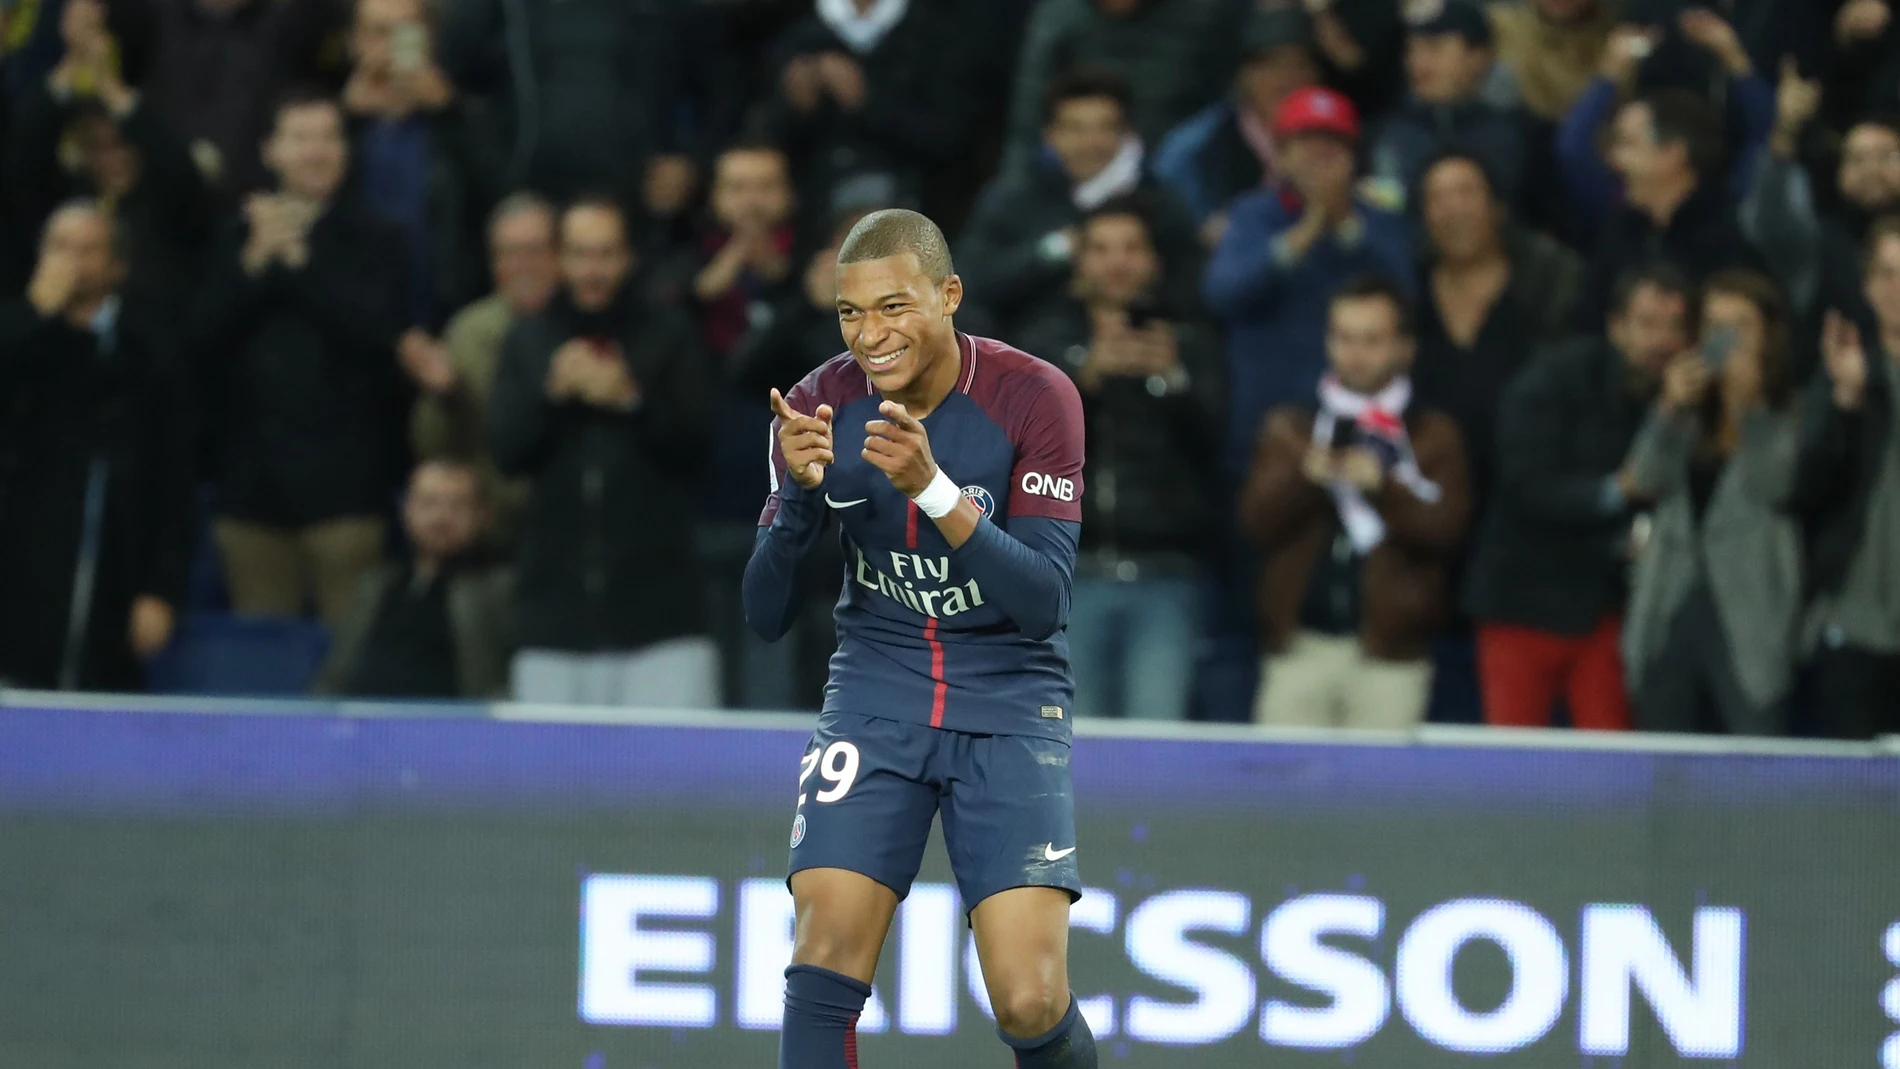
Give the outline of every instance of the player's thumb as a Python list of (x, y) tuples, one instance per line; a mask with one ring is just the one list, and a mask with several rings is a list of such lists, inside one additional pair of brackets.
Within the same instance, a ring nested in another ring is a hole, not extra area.
[(822, 404), (817, 407), (814, 415), (829, 426), (832, 422), (833, 418), (833, 410), (831, 406)]

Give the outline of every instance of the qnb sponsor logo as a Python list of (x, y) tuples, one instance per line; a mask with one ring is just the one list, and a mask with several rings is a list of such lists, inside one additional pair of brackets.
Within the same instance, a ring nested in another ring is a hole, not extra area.
[(1032, 471), (1024, 474), (1020, 482), (1021, 489), (1028, 494), (1047, 497), (1066, 502), (1075, 501), (1075, 486), (1072, 479), (1047, 475)]
[(890, 570), (886, 572), (872, 563), (860, 547), (857, 551), (853, 579), (858, 585), (888, 597), (913, 610), (933, 618), (951, 617), (984, 605), (984, 600), (975, 579), (959, 584), (950, 583), (950, 562), (948, 557), (929, 557), (919, 554), (890, 551)]
[[(1286, 900), (1260, 915), (1245, 893), (1187, 888), (1127, 902), (1105, 889), (1089, 888), (1070, 916), (1074, 928), (1116, 942), (1143, 983), (1139, 993), (1079, 989), (1079, 1005), (1095, 1034), (1184, 1047), (1236, 1041), (1249, 1034), (1272, 1046), (1317, 1050), (1351, 1048), (1397, 1027), (1447, 1051), (1493, 1055), (1551, 1038), (1567, 1005), (1575, 1004), (1578, 1053), (1620, 1057), (1630, 1052), (1632, 1019), (1647, 1014), (1682, 1058), (1735, 1059), (1742, 1054), (1745, 919), (1738, 908), (1699, 907), (1685, 947), (1673, 947), (1646, 906), (1614, 903), (1584, 905), (1573, 951), (1553, 922), (1523, 903), (1470, 897), (1438, 904), (1397, 926), (1379, 898), (1350, 894), (1308, 894)], [(781, 1019), (783, 970), (792, 948), (793, 905), (781, 879), (741, 880), (729, 901), (711, 877), (596, 875), (583, 885), (580, 1015), (595, 1024), (776, 1029)], [(940, 1036), (957, 1031), (964, 995), (990, 1015), (977, 957), (953, 886), (920, 882), (900, 907), (890, 962), (858, 1025), (864, 1031)], [(1504, 956), (1511, 981), (1502, 1000), (1483, 1008), (1469, 1006), (1452, 984), (1453, 965), (1461, 953), (1480, 944)], [(732, 970), (729, 1002), (710, 979), (722, 955)], [(1393, 951), (1374, 951), (1388, 933), (1397, 936)], [(1261, 996), (1267, 983), (1295, 997)], [(1900, 924), (1886, 947), (1900, 953)]]

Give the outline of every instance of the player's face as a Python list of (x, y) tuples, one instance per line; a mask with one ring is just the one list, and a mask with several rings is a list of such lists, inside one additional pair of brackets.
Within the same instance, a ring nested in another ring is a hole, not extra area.
[(1411, 341), (1401, 332), (1398, 311), (1389, 300), (1379, 297), (1335, 300), (1331, 308), (1327, 345), (1330, 365), (1342, 384), (1351, 390), (1365, 394), (1376, 393), (1409, 365), (1412, 353)]
[(881, 393), (901, 392), (918, 380), (953, 332), (951, 317), (962, 299), (961, 282), (954, 274), (934, 285), (910, 252), (895, 256), (839, 265), (837, 275), (837, 308), (842, 336), (855, 359)]

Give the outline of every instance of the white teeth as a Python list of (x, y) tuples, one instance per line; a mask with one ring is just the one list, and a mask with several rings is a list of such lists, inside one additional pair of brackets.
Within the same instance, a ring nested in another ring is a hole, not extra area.
[(885, 367), (896, 361), (909, 348), (907, 346), (894, 352), (880, 356), (867, 356), (867, 360), (873, 367)]

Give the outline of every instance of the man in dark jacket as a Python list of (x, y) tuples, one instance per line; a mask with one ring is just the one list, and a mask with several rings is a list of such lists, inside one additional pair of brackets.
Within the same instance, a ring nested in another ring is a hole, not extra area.
[(1009, 118), (1009, 142), (1002, 169), (1007, 173), (1029, 169), (1041, 151), (1040, 137), (1047, 122), (1045, 106), (1051, 87), (1070, 71), (1083, 67), (1115, 71), (1130, 87), (1129, 127), (1150, 144), (1158, 144), (1166, 132), (1222, 93), (1239, 60), (1238, 32), (1254, 3), (1249, 0), (1049, 0), (1036, 6), (1027, 26), (1014, 79)]
[(159, 0), (149, 5), (113, 5), (149, 12), (149, 25), (142, 28), (150, 53), (143, 85), (159, 118), (189, 146), (192, 156), (227, 205), (266, 184), (269, 176), (257, 149), (273, 127), (273, 104), (287, 88), (316, 78), (323, 60), (323, 44), (338, 27), (345, 8), (328, 0)]
[(1201, 255), (1194, 222), (1173, 195), (1146, 173), (1143, 143), (1129, 125), (1129, 87), (1119, 76), (1103, 70), (1078, 70), (1053, 82), (1045, 104), (1043, 136), (1052, 158), (1039, 160), (1025, 172), (1000, 174), (981, 195), (956, 251), (962, 274), (994, 322), (987, 328), (1005, 336), (1039, 312), (1047, 301), (1060, 301), (1072, 278), (1078, 225), (1085, 213), (1113, 198), (1140, 191), (1154, 205), (1151, 231), (1162, 262), (1165, 296), (1174, 308), (1194, 308)]
[(1045, 306), (1015, 337), (1023, 348), (1068, 370), (1080, 388), (1090, 441), (1080, 551), (1068, 632), (1077, 690), (1076, 715), (1179, 720), (1186, 716), (1202, 616), (1197, 578), (1215, 526), (1215, 466), (1223, 395), (1218, 347), (1209, 327), (1158, 303), (1162, 267), (1149, 230), (1150, 205), (1132, 195), (1094, 208), (1080, 228), (1076, 276), (1068, 295)]
[(1674, 267), (1655, 265), (1628, 272), (1612, 290), (1607, 339), (1580, 337), (1544, 354), (1506, 390), (1498, 413), (1496, 486), (1471, 567), (1466, 603), (1478, 626), (1479, 669), (1486, 721), (1507, 726), (1548, 726), (1559, 694), (1566, 694), (1574, 727), (1623, 730), (1632, 726), (1618, 648), (1635, 513), (1641, 509), (1627, 456), (1667, 362), (1689, 346), (1694, 315), (1691, 284)]
[(1156, 154), (1154, 175), (1177, 195), (1200, 225), (1203, 243), (1212, 248), (1225, 230), (1227, 205), (1240, 194), (1262, 189), (1278, 177), (1275, 164), (1277, 150), (1271, 130), (1272, 117), (1289, 92), (1317, 82), (1319, 73), (1309, 18), (1301, 7), (1261, 9), (1250, 18), (1242, 37), (1245, 53), (1231, 93), (1171, 130)]
[(163, 337), (118, 290), (126, 267), (108, 216), (93, 202), (74, 202), (55, 211), (47, 226), (37, 270), (26, 295), (0, 305), (0, 607), (0, 680), (27, 687), (138, 690), (142, 675), (139, 664), (167, 643), (185, 584), (193, 524), (192, 409), (184, 377), (170, 364)]
[(222, 448), (218, 534), (234, 608), (241, 612), (297, 615), (312, 595), (323, 619), (334, 624), (348, 607), (361, 574), (381, 560), (385, 512), (395, 484), (392, 458), (399, 426), (393, 346), (404, 320), (407, 266), (401, 234), (356, 205), (343, 188), (348, 156), (341, 110), (330, 98), (299, 96), (284, 101), (264, 153), (281, 186), (274, 194), (253, 196), (216, 251), (197, 311), (199, 346), (221, 397), (213, 428)]
[(518, 700), (702, 708), (718, 704), (718, 656), (707, 630), (692, 536), (698, 473), (708, 442), (711, 383), (691, 322), (681, 310), (648, 302), (633, 281), (634, 261), (624, 212), (610, 201), (582, 200), (565, 211), (560, 231), (564, 288), (543, 316), (518, 323), (506, 341), (492, 400), (490, 432), (495, 458), (503, 472), (533, 480), (517, 561), (517, 624), (522, 652), (515, 657), (512, 689)]
[(404, 231), (409, 249), (408, 322), (420, 331), (437, 331), (448, 316), (481, 293), (484, 280), (481, 257), (476, 254), (482, 222), (491, 206), (500, 199), (505, 160), (492, 133), (493, 120), (478, 102), (457, 93), (431, 52), (427, 6), (420, 0), (358, 0), (350, 39), (354, 66), (342, 98), (353, 125), (352, 138), (362, 196), (368, 209)]
[(1454, 146), (1482, 158), (1498, 183), (1497, 192), (1509, 206), (1524, 206), (1531, 148), (1524, 115), (1486, 100), (1483, 94), (1496, 57), (1490, 22), (1474, 0), (1436, 0), (1422, 5), (1408, 25), (1406, 66), (1411, 90), (1407, 102), (1380, 123), (1372, 139), (1370, 174), (1391, 186), (1399, 197), (1412, 197), (1426, 166), (1439, 151)]
[(1610, 163), (1623, 182), (1624, 203), (1604, 224), (1591, 265), (1591, 274), (1577, 309), (1578, 329), (1592, 332), (1600, 328), (1615, 281), (1634, 267), (1660, 260), (1678, 267), (1693, 283), (1722, 268), (1741, 266), (1766, 271), (1768, 267), (1740, 230), (1733, 200), (1722, 181), (1725, 152), (1721, 127), (1711, 109), (1691, 91), (1676, 89), (1652, 92), (1629, 102), (1618, 112), (1611, 131)]
[(931, 170), (955, 160), (967, 142), (965, 56), (945, 15), (927, 3), (891, 0), (869, 5), (848, 0), (823, 0), (811, 15), (790, 27), (774, 49), (775, 90), (765, 99), (762, 117), (766, 134), (790, 155), (807, 225), (815, 225), (846, 201), (879, 203), (920, 202), (936, 207), (942, 192), (931, 180)]
[(513, 0), (464, 0), (446, 6), (442, 52), (445, 67), (456, 87), (494, 99), (511, 135), (507, 185), (530, 188), (558, 199), (603, 190), (630, 204), (638, 203), (650, 176), (661, 171), (679, 172), (681, 141), (679, 102), (686, 57), (676, 0), (569, 0), (559, 3), (520, 3)]
[[(27, 88), (9, 131), (4, 156), (5, 197), (19, 234), (37, 234), (56, 205), (77, 196), (95, 196), (111, 204), (129, 259), (126, 296), (167, 326), (194, 293), (201, 260), (199, 251), (210, 217), (210, 196), (184, 144), (174, 136), (145, 96), (127, 87), (111, 57), (109, 42), (90, 38), (105, 31), (78, 19), (73, 43), (48, 78)], [(62, 156), (62, 138), (79, 151), (78, 168), (68, 167)]]
[(478, 544), (489, 516), (479, 469), (467, 461), (441, 459), (423, 462), (413, 473), (403, 507), (404, 528), (412, 554), (410, 560), (389, 563), (364, 578), (350, 611), (339, 628), (314, 689), (320, 693), (386, 698), (496, 698), (506, 696), (513, 610), (509, 574), (482, 561)]
[(1900, 732), (1900, 529), (1900, 435), (1895, 434), (1895, 413), (1900, 410), (1900, 371), (1895, 367), (1900, 348), (1900, 224), (1891, 219), (1875, 224), (1868, 238), (1865, 293), (1879, 326), (1879, 335), (1865, 338), (1845, 316), (1828, 312), (1822, 346), (1824, 373), (1815, 376), (1803, 417), (1801, 450), (1790, 507), (1807, 526), (1808, 586), (1812, 597), (1801, 648), (1813, 656), (1824, 731), (1835, 737), (1859, 739)]

